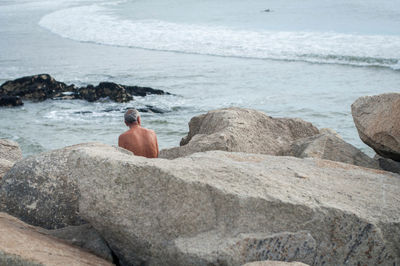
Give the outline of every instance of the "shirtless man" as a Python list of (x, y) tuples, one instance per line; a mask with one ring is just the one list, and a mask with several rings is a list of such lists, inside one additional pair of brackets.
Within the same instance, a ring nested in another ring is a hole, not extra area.
[(126, 149), (132, 151), (135, 155), (139, 156), (143, 156), (149, 158), (157, 158), (159, 154), (158, 144), (156, 135), (154, 131), (141, 127), (141, 121), (139, 113), (136, 109), (130, 109), (124, 114), (125, 123), (130, 129), (119, 136), (118, 142), (118, 146)]

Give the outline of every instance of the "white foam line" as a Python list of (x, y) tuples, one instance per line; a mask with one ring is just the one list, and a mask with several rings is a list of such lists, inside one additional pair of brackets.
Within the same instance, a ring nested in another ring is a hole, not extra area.
[(328, 32), (292, 32), (252, 31), (236, 30), (225, 27), (184, 24), (179, 24), (165, 21), (153, 20), (141, 20), (133, 21), (120, 19), (107, 13), (107, 9), (103, 6), (97, 5), (91, 5), (64, 9), (44, 16), (38, 23), (43, 27), (63, 37), (79, 41), (118, 46), (123, 46), (166, 51), (225, 56), (285, 60), (299, 60), (320, 63), (338, 63), (354, 65), (371, 66), (399, 67), (400, 51), (400, 37), (387, 35), (357, 35)]

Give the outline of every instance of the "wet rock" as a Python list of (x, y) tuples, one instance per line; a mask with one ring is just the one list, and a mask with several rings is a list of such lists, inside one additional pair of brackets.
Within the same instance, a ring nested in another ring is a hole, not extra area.
[[(80, 194), (75, 176), (71, 176), (71, 169), (68, 163), (71, 155), (76, 149), (82, 145), (95, 147), (105, 145), (97, 143), (89, 143), (85, 144), (71, 146), (63, 149), (51, 151), (28, 157), (18, 161), (10, 171), (9, 170), (0, 182), (0, 211), (6, 212), (16, 217), (29, 224), (42, 227), (48, 229), (56, 229), (72, 225), (74, 226), (86, 223), (79, 215), (78, 201)], [(131, 154), (129, 151), (123, 150), (125, 152)]]
[(375, 150), (377, 154), (381, 155), (382, 157), (389, 158), (396, 161), (400, 161), (400, 93), (390, 93), (378, 95), (362, 97), (357, 99), (351, 106), (352, 110), (353, 119), (358, 131), (361, 140)]
[(133, 100), (133, 96), (146, 96), (152, 94), (161, 95), (170, 93), (161, 90), (153, 89), (148, 87), (130, 86), (123, 85), (111, 82), (101, 82), (96, 86), (92, 85), (88, 85), (85, 87), (77, 88), (73, 85), (66, 85), (65, 83), (56, 81), (54, 78), (47, 74), (41, 74), (39, 75), (29, 76), (6, 82), (0, 86), (0, 106), (14, 106), (22, 104), (22, 100), (43, 101), (47, 99), (67, 100), (74, 99), (83, 99), (92, 102), (101, 100), (106, 98), (116, 102), (128, 102)]
[(124, 86), (127, 92), (134, 96), (145, 96), (153, 94), (158, 95), (170, 95), (170, 93), (166, 92), (165, 92), (162, 90), (155, 89), (148, 87), (130, 86)]
[(20, 106), (24, 104), (19, 96), (12, 96), (0, 95), (0, 107), (11, 107)]
[(92, 102), (97, 101), (103, 98), (108, 98), (113, 101), (118, 102), (128, 102), (134, 99), (131, 94), (127, 92), (124, 86), (115, 83), (109, 82), (101, 82), (98, 86), (94, 87), (93, 85), (88, 85), (87, 87), (83, 87), (78, 90), (78, 97), (87, 101)]
[(21, 265), (28, 266), (51, 265), (108, 265), (112, 264), (80, 248), (69, 245), (64, 242), (48, 236), (42, 233), (40, 228), (33, 227), (26, 224), (11, 216), (4, 213), (0, 213), (0, 265)]
[(29, 76), (16, 79), (12, 81), (8, 81), (0, 86), (0, 94), (10, 96), (18, 96), (24, 99), (35, 101), (43, 101), (50, 98), (56, 97), (61, 93), (66, 91), (73, 90), (73, 85), (69, 86), (64, 83), (56, 81), (54, 78), (47, 74), (41, 74), (39, 75)]
[(140, 112), (151, 113), (156, 113), (160, 114), (168, 112), (169, 111), (159, 108), (149, 105), (145, 105), (147, 106), (144, 108), (140, 108), (136, 109)]
[(76, 177), (81, 195), (79, 202), (80, 215), (94, 227), (106, 240), (112, 249), (124, 263), (138, 265), (238, 265), (257, 260), (297, 261), (313, 265), (392, 265), (400, 263), (400, 220), (399, 175), (337, 162), (312, 158), (302, 159), (291, 157), (216, 151), (195, 154), (174, 160), (150, 159), (128, 155), (112, 147), (82, 147), (71, 158), (69, 162), (72, 173)]
[(189, 124), (189, 134), (181, 140), (180, 147), (176, 147), (169, 149), (165, 149), (160, 152), (160, 157), (171, 159), (188, 155), (197, 152), (212, 150), (218, 150), (279, 155), (284, 151), (288, 150), (289, 146), (294, 140), (315, 135), (319, 133), (318, 129), (310, 123), (300, 119), (284, 118), (273, 118), (261, 112), (255, 110), (239, 108), (226, 108), (212, 111), (192, 118)]
[(289, 150), (284, 152), (283, 155), (304, 158), (310, 157), (335, 161), (346, 163), (369, 168), (380, 169), (378, 162), (367, 155), (352, 145), (346, 142), (330, 131), (324, 130), (325, 133), (316, 135), (306, 138), (298, 139), (291, 144)]
[(17, 142), (5, 139), (0, 139), (0, 180), (6, 172), (8, 172), (17, 161), (22, 159), (22, 152)]

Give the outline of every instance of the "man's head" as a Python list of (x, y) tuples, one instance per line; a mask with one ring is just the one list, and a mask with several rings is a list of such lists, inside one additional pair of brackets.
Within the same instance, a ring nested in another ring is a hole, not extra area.
[(136, 109), (132, 108), (134, 109), (130, 109), (125, 112), (124, 119), (127, 126), (131, 125), (136, 124), (136, 123), (140, 125), (140, 116), (139, 112)]

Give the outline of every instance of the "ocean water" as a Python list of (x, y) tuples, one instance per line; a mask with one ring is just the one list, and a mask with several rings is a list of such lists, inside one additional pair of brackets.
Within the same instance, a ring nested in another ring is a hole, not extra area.
[(338, 132), (345, 140), (373, 156), (373, 151), (360, 141), (352, 119), (350, 106), (358, 97), (389, 92), (400, 92), (400, 2), (391, 0), (376, 1), (372, 0), (287, 0), (253, 1), (231, 0), (128, 0), (124, 1), (78, 0), (2, 0), (0, 4), (0, 82), (32, 74), (48, 73), (60, 81), (80, 85), (111, 81), (128, 85), (148, 86), (170, 92), (175, 95), (138, 97), (129, 103), (70, 101), (49, 100), (39, 103), (26, 102), (23, 107), (0, 109), (0, 137), (15, 140), (21, 145), (25, 156), (82, 142), (97, 141), (115, 145), (119, 134), (125, 130), (122, 110), (127, 107), (140, 107), (151, 105), (167, 110), (164, 114), (142, 113), (143, 125), (156, 131), (161, 149), (178, 145), (180, 138), (186, 134), (190, 118), (213, 109), (232, 106), (254, 108), (275, 117), (298, 117), (311, 122), (319, 128), (329, 127)]

